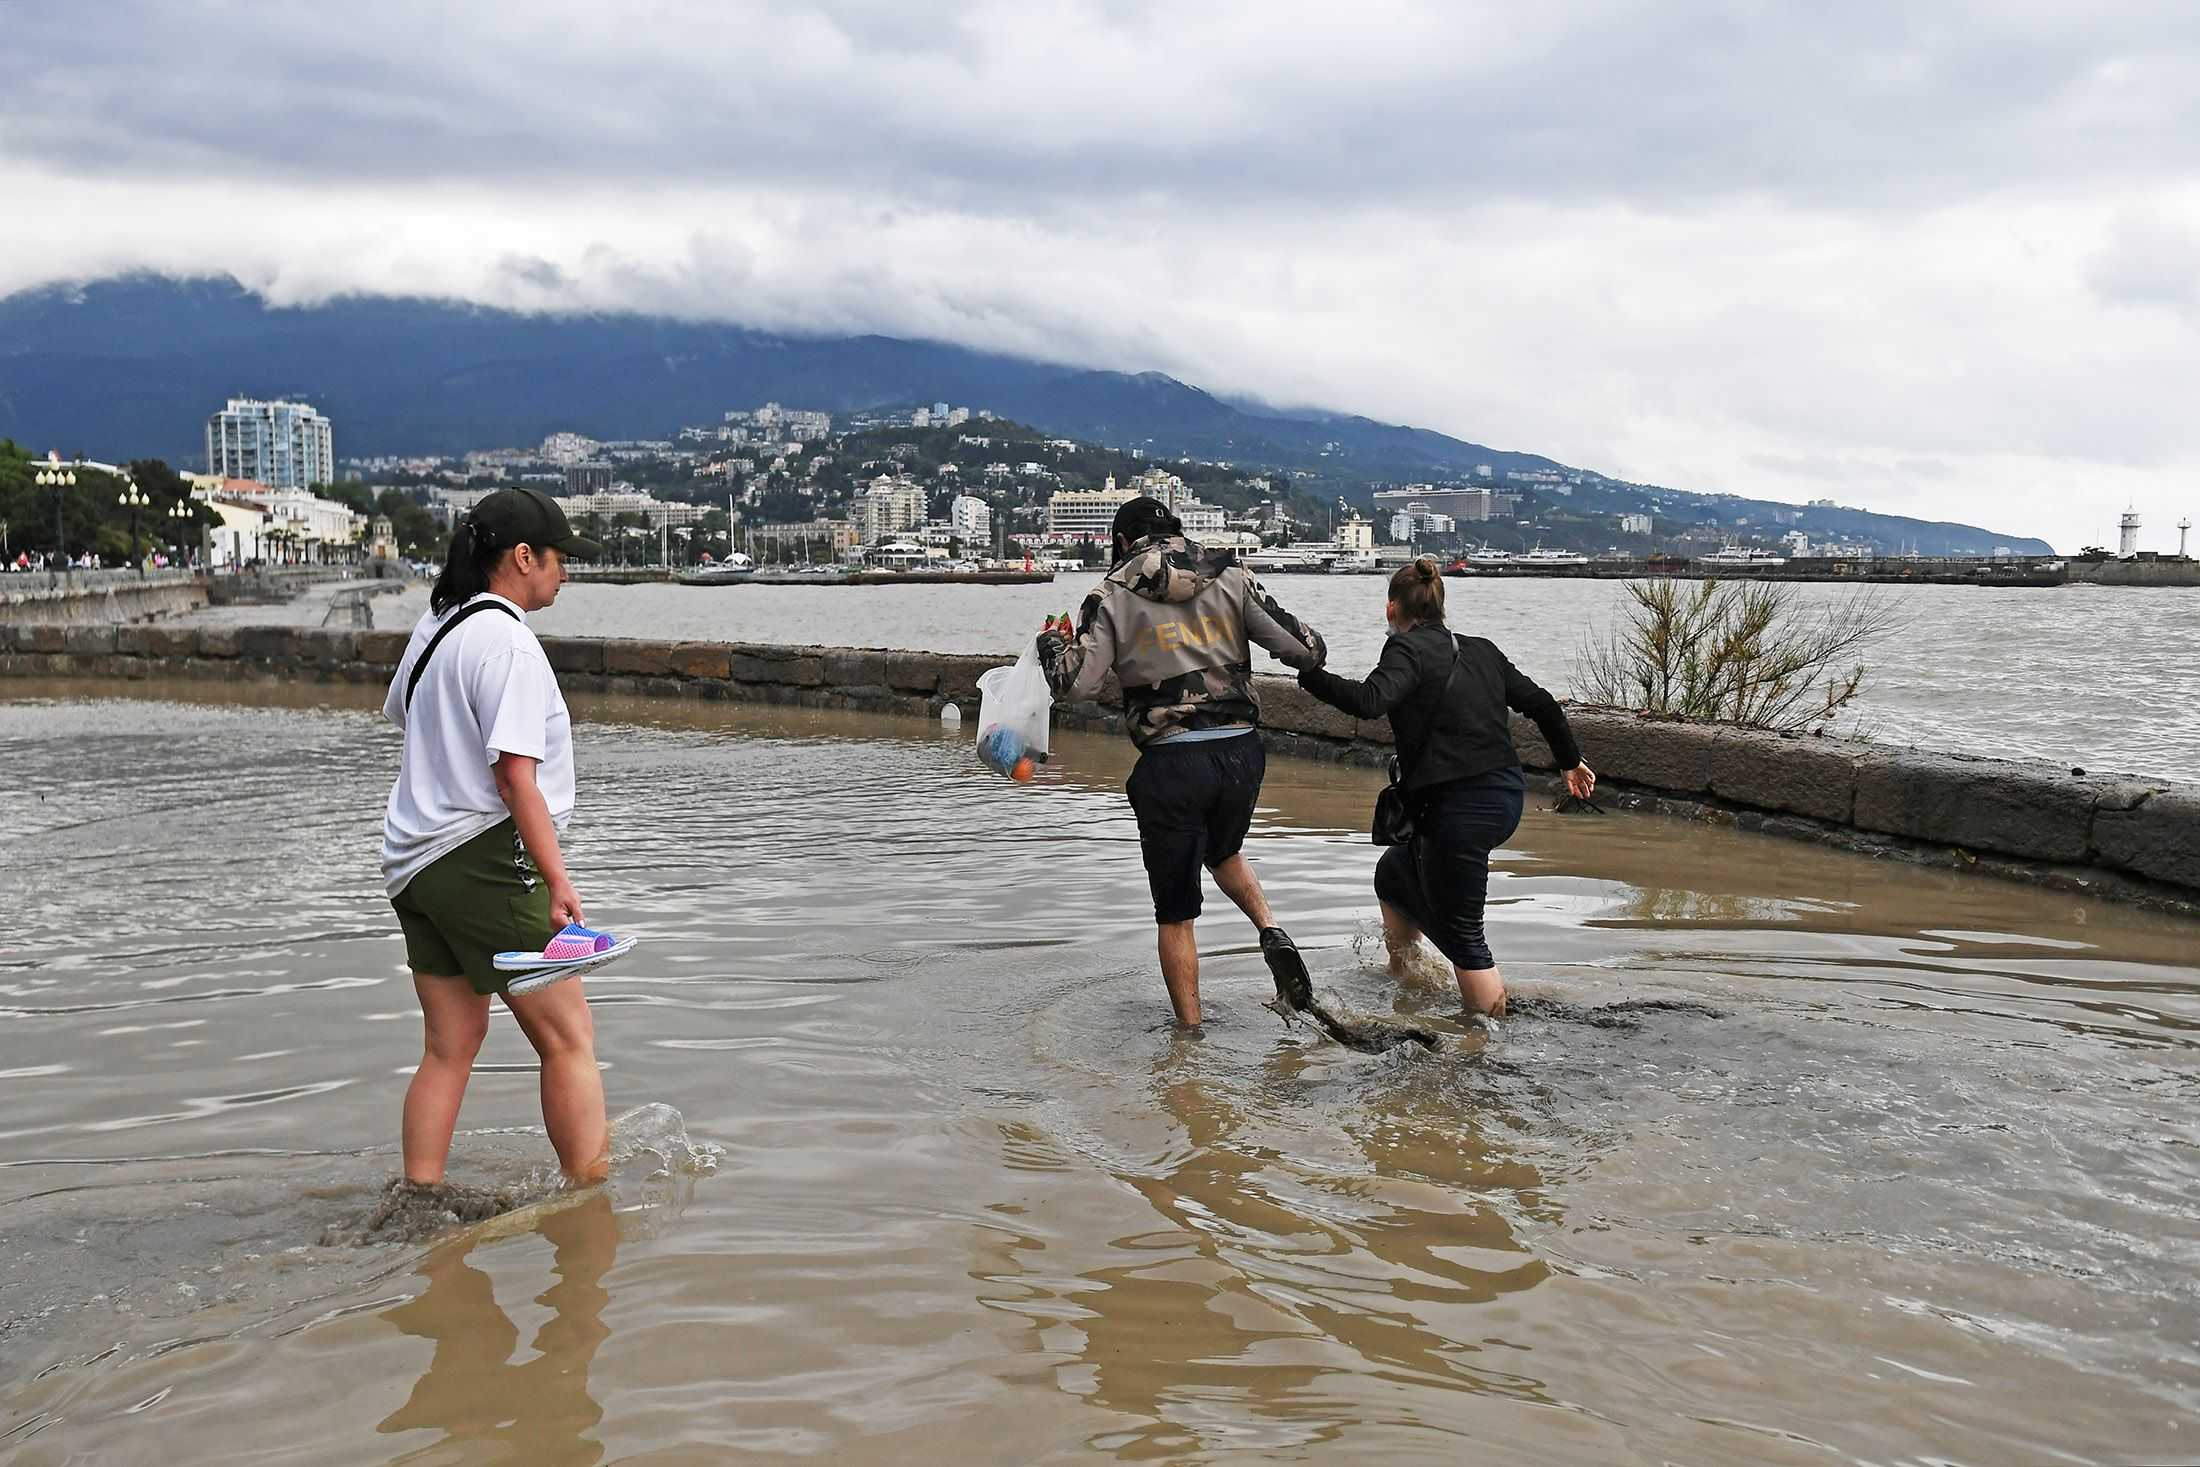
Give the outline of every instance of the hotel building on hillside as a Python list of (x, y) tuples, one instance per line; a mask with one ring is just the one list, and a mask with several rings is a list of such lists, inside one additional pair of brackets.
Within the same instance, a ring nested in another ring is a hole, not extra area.
[(1095, 490), (1066, 490), (1053, 493), (1048, 502), (1048, 537), (1106, 540), (1111, 532), (1115, 514), (1123, 505), (1140, 496), (1136, 489), (1118, 488), (1110, 474), (1103, 489)]
[(274, 489), (301, 489), (336, 481), (331, 422), (308, 404), (233, 398), (206, 422), (207, 474), (218, 478), (251, 480)]

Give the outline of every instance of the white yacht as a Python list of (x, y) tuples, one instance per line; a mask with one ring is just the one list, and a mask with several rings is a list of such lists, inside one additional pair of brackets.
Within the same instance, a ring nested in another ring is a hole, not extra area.
[(753, 560), (746, 554), (735, 551), (723, 559), (685, 571), (676, 578), (683, 585), (712, 585), (737, 584), (752, 577), (756, 570)]
[(1586, 567), (1589, 562), (1587, 557), (1579, 553), (1557, 549), (1545, 549), (1539, 545), (1518, 558), (1514, 563), (1524, 568), (1532, 569), (1570, 567)]
[(1786, 558), (1767, 551), (1730, 544), (1700, 558), (1698, 563), (1709, 568), (1746, 568), (1780, 566), (1786, 564)]
[(1485, 544), (1461, 556), (1462, 563), (1471, 568), (1503, 568), (1515, 564), (1518, 558), (1510, 552)]

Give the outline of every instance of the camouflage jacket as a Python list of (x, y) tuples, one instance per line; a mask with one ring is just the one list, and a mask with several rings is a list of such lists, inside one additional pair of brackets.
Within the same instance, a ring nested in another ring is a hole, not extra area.
[(1067, 702), (1095, 698), (1111, 669), (1121, 685), (1130, 736), (1140, 748), (1189, 730), (1258, 725), (1259, 705), (1252, 683), (1249, 642), (1256, 642), (1293, 668), (1320, 667), (1327, 655), (1321, 636), (1280, 607), (1228, 549), (1205, 550), (1179, 537), (1152, 537), (1140, 541), (1081, 606), (1073, 640), (1044, 634), (1038, 640), (1039, 659), (1056, 698)]

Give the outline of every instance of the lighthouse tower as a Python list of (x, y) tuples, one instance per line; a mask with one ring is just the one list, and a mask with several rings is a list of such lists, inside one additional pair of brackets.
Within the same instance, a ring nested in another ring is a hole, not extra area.
[(2140, 525), (2140, 518), (2134, 510), (2128, 509), (2120, 518), (2120, 541), (2118, 554), (2120, 559), (2132, 559), (2136, 553)]
[(2191, 527), (2189, 516), (2180, 519), (2177, 526), (2180, 534), (2179, 547), (2179, 559), (2186, 559), (2188, 555), (2186, 546), (2188, 533)]

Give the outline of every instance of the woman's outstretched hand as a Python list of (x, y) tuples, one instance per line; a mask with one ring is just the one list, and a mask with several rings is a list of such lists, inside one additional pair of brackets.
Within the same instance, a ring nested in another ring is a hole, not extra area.
[(550, 920), (553, 931), (560, 931), (568, 925), (585, 923), (580, 899), (569, 880), (553, 879), (548, 882), (548, 893), (550, 900)]
[(1585, 800), (1592, 795), (1597, 780), (1594, 773), (1584, 761), (1565, 772), (1564, 777), (1569, 792), (1574, 798)]

